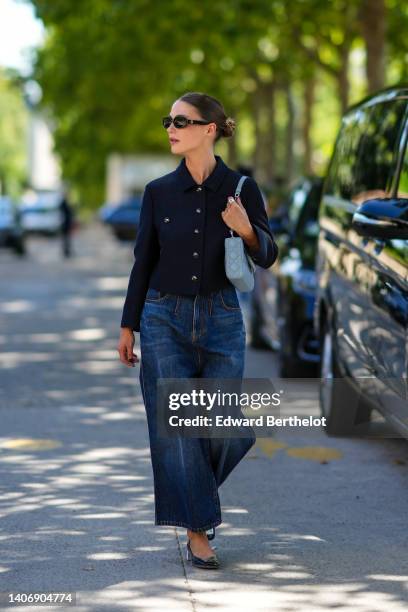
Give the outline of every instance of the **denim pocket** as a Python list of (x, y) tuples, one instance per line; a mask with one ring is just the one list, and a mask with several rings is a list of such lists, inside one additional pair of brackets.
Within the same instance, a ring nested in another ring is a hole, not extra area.
[(149, 287), (147, 291), (145, 299), (146, 301), (155, 302), (161, 302), (165, 301), (169, 294), (161, 291), (154, 288)]
[(220, 290), (220, 302), (223, 308), (228, 311), (240, 310), (241, 308), (237, 294), (235, 288), (231, 287), (232, 288), (224, 288)]

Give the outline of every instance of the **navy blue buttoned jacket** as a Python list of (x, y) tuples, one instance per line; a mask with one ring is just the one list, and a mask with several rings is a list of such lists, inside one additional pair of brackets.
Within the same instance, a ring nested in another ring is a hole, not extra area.
[[(231, 235), (230, 230), (220, 214), (226, 207), (228, 197), (233, 196), (241, 174), (228, 167), (219, 155), (215, 155), (217, 165), (202, 184), (197, 184), (188, 170), (184, 156), (175, 170), (146, 184), (144, 191), (138, 231), (134, 251), (134, 263), (130, 274), (120, 327), (127, 327), (140, 332), (140, 319), (148, 286), (165, 293), (185, 295), (207, 294), (232, 285), (225, 273), (224, 260), (224, 240)], [(270, 229), (262, 195), (256, 181), (251, 177), (247, 177), (242, 186), (240, 197), (259, 242), (259, 249), (251, 249), (244, 243), (246, 249), (256, 264), (268, 269), (275, 261), (278, 255), (278, 248)]]

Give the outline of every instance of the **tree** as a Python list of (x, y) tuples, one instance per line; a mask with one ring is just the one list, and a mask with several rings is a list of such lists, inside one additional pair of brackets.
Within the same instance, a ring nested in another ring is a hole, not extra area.
[(5, 194), (17, 197), (20, 193), (27, 179), (27, 159), (26, 155), (27, 141), (27, 110), (24, 104), (23, 92), (11, 71), (8, 72), (0, 68), (0, 194)]

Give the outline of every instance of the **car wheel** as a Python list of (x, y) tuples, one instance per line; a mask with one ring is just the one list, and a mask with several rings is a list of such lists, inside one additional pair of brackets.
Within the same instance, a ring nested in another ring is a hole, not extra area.
[(316, 366), (313, 364), (305, 363), (301, 361), (292, 359), (287, 357), (283, 355), (280, 357), (279, 366), (279, 376), (283, 378), (315, 378), (319, 375), (316, 370)]
[(279, 326), (279, 343), (280, 347), (279, 354), (279, 376), (283, 378), (291, 378), (308, 377), (310, 373), (310, 366), (299, 359), (296, 354), (296, 342), (289, 328), (292, 325), (285, 319), (281, 319)]
[(351, 377), (343, 377), (339, 367), (333, 341), (333, 334), (330, 323), (326, 320), (323, 327), (321, 339), (321, 355), (320, 366), (319, 397), (321, 416), (326, 418), (325, 432), (329, 435), (345, 435), (361, 433), (370, 421), (371, 407), (365, 402)]
[(270, 349), (270, 347), (263, 338), (260, 333), (261, 322), (260, 317), (259, 309), (254, 299), (250, 309), (250, 344), (251, 348), (258, 349)]
[(22, 241), (18, 241), (15, 245), (15, 252), (18, 256), (23, 257), (27, 255), (26, 250), (25, 243)]

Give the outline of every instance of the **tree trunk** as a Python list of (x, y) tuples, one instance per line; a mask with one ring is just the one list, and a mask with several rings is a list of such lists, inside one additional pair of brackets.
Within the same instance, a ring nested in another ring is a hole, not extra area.
[(291, 86), (289, 82), (285, 82), (284, 89), (286, 97), (287, 117), (285, 140), (285, 176), (286, 184), (290, 184), (293, 177), (294, 167), (294, 155), (295, 123), (295, 106)]
[(345, 44), (341, 47), (340, 52), (340, 65), (341, 65), (338, 76), (338, 85), (339, 95), (341, 107), (341, 114), (344, 114), (348, 107), (349, 95), (349, 76), (348, 78), (349, 61), (351, 42), (349, 44)]
[(369, 94), (373, 93), (385, 86), (386, 24), (386, 9), (384, 0), (362, 0), (360, 6), (359, 19), (362, 36), (365, 42), (366, 54), (366, 72)]
[(237, 164), (237, 150), (236, 139), (235, 135), (230, 138), (225, 139), (227, 143), (228, 155), (227, 154), (228, 161), (228, 165), (231, 167), (235, 167)]
[(304, 172), (307, 174), (312, 174), (313, 170), (312, 157), (312, 151), (311, 134), (310, 136), (312, 121), (312, 114), (314, 102), (315, 87), (316, 81), (315, 76), (313, 75), (305, 81), (304, 96), (303, 121), (302, 128), (304, 155)]
[(264, 183), (272, 181), (276, 170), (276, 136), (275, 113), (275, 105), (276, 83), (272, 82), (270, 83), (259, 83), (258, 88), (253, 97), (253, 103), (255, 123), (255, 132), (256, 142), (253, 160), (253, 164), (254, 172), (259, 180)]
[[(259, 168), (261, 161), (261, 157), (262, 135), (261, 131), (262, 103), (262, 97), (260, 94), (261, 85), (259, 84), (258, 88), (251, 98), (252, 108), (254, 127), (254, 134), (255, 146), (252, 157), (252, 165), (254, 170)], [(258, 177), (258, 171), (257, 174)]]

